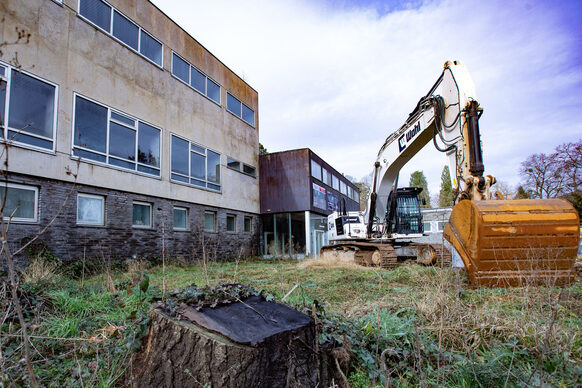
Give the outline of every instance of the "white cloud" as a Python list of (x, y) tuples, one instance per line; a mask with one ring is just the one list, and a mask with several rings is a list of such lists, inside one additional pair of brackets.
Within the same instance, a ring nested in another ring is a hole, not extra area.
[[(440, 74), (444, 60), (458, 59), (465, 63), (473, 76), (480, 102), (485, 111), (480, 123), (486, 171), (513, 185), (517, 184), (519, 163), (534, 152), (551, 152), (556, 145), (582, 137), (582, 104), (580, 100), (582, 81), (581, 33), (576, 21), (581, 7), (574, 2), (545, 2), (465, 1), (459, 0), (429, 1), (416, 7), (383, 14), (376, 9), (348, 3), (280, 0), (213, 1), (154, 0), (158, 6), (259, 92), (260, 141), (271, 151), (309, 147), (340, 171), (356, 177), (363, 177), (370, 172), (378, 150), (386, 137), (401, 125), (420, 97), (426, 93)], [(401, 171), (400, 185), (408, 183), (408, 175), (415, 170), (423, 170), (428, 179), (431, 193), (437, 193), (445, 158), (429, 145)]]

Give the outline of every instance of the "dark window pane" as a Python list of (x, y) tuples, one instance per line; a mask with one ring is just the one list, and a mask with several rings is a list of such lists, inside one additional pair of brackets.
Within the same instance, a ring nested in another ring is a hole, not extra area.
[(151, 60), (155, 63), (161, 66), (162, 62), (162, 44), (160, 43), (142, 30), (141, 34), (140, 53)]
[(13, 69), (10, 91), (9, 122), (9, 127), (17, 130), (50, 138), (53, 138), (53, 133), (55, 94), (55, 87), (39, 80), (26, 75)]
[(106, 31), (110, 33), (110, 23), (111, 7), (102, 1), (100, 0), (80, 0), (80, 8), (79, 13), (92, 22)]
[(242, 104), (242, 116), (243, 120), (250, 124), (250, 125), (254, 126), (254, 111), (246, 106), (247, 105)]
[(189, 142), (174, 136), (172, 136), (171, 151), (171, 171), (174, 172), (186, 175), (189, 175), (188, 157), (189, 153)]
[(205, 154), (205, 148), (199, 146), (195, 144), (191, 144), (191, 148), (193, 152), (194, 151), (204, 154)]
[(210, 212), (204, 214), (204, 230), (207, 231), (215, 231), (215, 213), (210, 213)]
[(214, 101), (219, 104), (220, 104), (220, 86), (216, 83), (209, 79), (207, 79), (207, 96)]
[(138, 171), (149, 174), (157, 176), (160, 176), (160, 170), (155, 168), (145, 167), (147, 166), (138, 165), (137, 168)]
[(227, 109), (231, 112), (240, 117), (241, 115), (241, 102), (236, 98), (229, 94), (227, 94)]
[(25, 134), (12, 131), (8, 131), (8, 139), (14, 141), (30, 145), (47, 149), (53, 149), (53, 142), (31, 136)]
[(105, 163), (107, 158), (103, 155), (98, 154), (94, 153), (88, 151), (75, 149), (73, 152), (73, 155), (76, 156), (86, 159), (94, 160), (96, 161)]
[(180, 181), (182, 182), (189, 183), (189, 178), (185, 177), (175, 174), (171, 174), (171, 179), (174, 180)]
[(206, 187), (206, 183), (203, 181), (202, 181), (195, 179), (191, 179), (191, 184), (202, 187)]
[(151, 226), (151, 206), (144, 204), (133, 204), (133, 226), (138, 226), (147, 227)]
[(135, 148), (136, 134), (135, 130), (130, 129), (126, 127), (113, 122), (110, 123), (109, 148), (109, 154), (125, 159), (135, 161)]
[(107, 124), (107, 108), (94, 103), (77, 96), (75, 104), (75, 121), (74, 144), (100, 152), (106, 152)]
[(113, 22), (113, 35), (129, 46), (136, 50), (138, 49), (138, 40), (139, 28), (127, 18), (120, 14), (116, 11), (114, 11)]
[(251, 232), (251, 218), (249, 217), (245, 217), (244, 220), (244, 232)]
[(254, 167), (244, 164), (243, 167), (243, 172), (250, 175), (255, 176), (256, 174), (256, 169)]
[(205, 90), (206, 76), (195, 68), (191, 66), (191, 77), (190, 82), (191, 86), (203, 94), (205, 94)]
[(190, 173), (191, 177), (202, 179), (206, 179), (205, 167), (205, 157), (201, 155), (195, 153), (191, 153), (191, 171)]
[(135, 170), (135, 163), (125, 161), (111, 157), (109, 159), (109, 164), (120, 167), (132, 170)]
[(123, 115), (113, 112), (111, 112), (111, 118), (129, 125), (134, 127), (135, 125), (135, 120), (132, 119)]
[(208, 150), (207, 155), (208, 160), (207, 161), (208, 165), (207, 172), (207, 179), (209, 182), (220, 183), (220, 154), (216, 153), (212, 151)]
[[(35, 216), (35, 191), (31, 189), (27, 189), (14, 187), (3, 187), (0, 191), (0, 203), (4, 204), (4, 217), (7, 218), (12, 216), (13, 218), (34, 220)], [(4, 193), (7, 188), (7, 195), (5, 203), (4, 203)]]
[(226, 230), (230, 232), (235, 232), (236, 230), (236, 217), (232, 215), (227, 215), (226, 224)]
[(220, 191), (221, 187), (220, 185), (216, 185), (208, 183), (207, 186), (208, 188), (213, 190)]
[(156, 167), (160, 167), (160, 130), (142, 122), (139, 122), (138, 147), (138, 162), (146, 164)]
[(230, 158), (227, 158), (227, 166), (236, 170), (240, 171), (240, 162)]
[(179, 229), (186, 229), (187, 227), (187, 210), (185, 209), (178, 208), (174, 208), (174, 228)]
[(182, 80), (187, 83), (189, 82), (189, 71), (190, 67), (188, 63), (187, 62), (183, 60), (175, 54), (173, 54), (172, 58), (173, 62), (172, 67), (172, 72), (174, 75)]

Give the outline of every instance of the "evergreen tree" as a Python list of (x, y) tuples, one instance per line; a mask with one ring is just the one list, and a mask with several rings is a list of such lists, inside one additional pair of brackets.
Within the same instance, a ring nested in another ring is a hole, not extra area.
[(259, 144), (259, 155), (265, 155), (269, 154), (269, 153), (265, 147), (260, 143)]
[(418, 187), (423, 189), (419, 196), (421, 203), (422, 208), (431, 208), (430, 201), (430, 195), (428, 190), (428, 186), (426, 178), (422, 171), (416, 171), (411, 174), (410, 178), (409, 187)]
[(445, 165), (442, 171), (441, 176), (441, 183), (439, 195), (439, 207), (449, 207), (453, 205), (453, 191), (449, 168), (448, 165)]

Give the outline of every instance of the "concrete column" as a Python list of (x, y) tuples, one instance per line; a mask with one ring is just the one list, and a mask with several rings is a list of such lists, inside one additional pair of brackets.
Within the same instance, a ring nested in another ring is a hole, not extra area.
[(309, 211), (305, 211), (305, 235), (306, 247), (305, 252), (306, 250), (306, 256), (312, 255), (311, 254), (311, 244), (310, 223), (310, 213)]

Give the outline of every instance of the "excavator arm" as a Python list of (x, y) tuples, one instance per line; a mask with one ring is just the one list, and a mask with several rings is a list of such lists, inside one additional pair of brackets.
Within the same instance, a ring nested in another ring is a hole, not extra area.
[(385, 218), (390, 193), (395, 191), (398, 174), (402, 167), (428, 143), (432, 141), (436, 148), (447, 155), (456, 197), (452, 213), (443, 235), (448, 242), (453, 254), (463, 261), (473, 286), (503, 286), (533, 284), (560, 285), (570, 283), (574, 276), (573, 268), (579, 240), (579, 216), (570, 203), (560, 199), (534, 200), (491, 200), (490, 188), (495, 182), (495, 177), (484, 174), (479, 125), (479, 118), (482, 112), (476, 96), (474, 84), (466, 68), (458, 61), (447, 61), (440, 77), (427, 94), (421, 99), (404, 124), (388, 137), (380, 149), (374, 166), (373, 185), (364, 216), (369, 239), (373, 230), (384, 230), (383, 238), (389, 238), (390, 228), (380, 228), (379, 223), (391, 222)]

